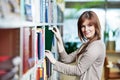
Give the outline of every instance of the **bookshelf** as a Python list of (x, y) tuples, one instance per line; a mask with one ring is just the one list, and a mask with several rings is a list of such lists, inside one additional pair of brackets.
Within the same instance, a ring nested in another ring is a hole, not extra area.
[(21, 62), (19, 66), (17, 67), (19, 68), (17, 73), (15, 73), (19, 76), (15, 79), (20, 80), (57, 80), (58, 76), (57, 73), (52, 70), (52, 66), (49, 61), (45, 58), (45, 52), (44, 54), (45, 49), (48, 49), (52, 51), (56, 59), (58, 59), (57, 51), (57, 47), (56, 40), (54, 35), (49, 29), (54, 26), (54, 27), (58, 27), (62, 33), (63, 23), (63, 19), (64, 15), (63, 10), (64, 12), (64, 1), (62, 0), (13, 0), (15, 1), (9, 0), (2, 0), (0, 5), (1, 8), (0, 13), (0, 38), (1, 36), (0, 43), (0, 57), (5, 56), (13, 57), (18, 56), (21, 58)]

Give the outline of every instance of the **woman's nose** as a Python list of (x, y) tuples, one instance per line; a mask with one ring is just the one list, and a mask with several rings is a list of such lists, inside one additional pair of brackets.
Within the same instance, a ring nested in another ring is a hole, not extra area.
[(85, 26), (85, 31), (89, 30), (88, 29), (88, 26)]

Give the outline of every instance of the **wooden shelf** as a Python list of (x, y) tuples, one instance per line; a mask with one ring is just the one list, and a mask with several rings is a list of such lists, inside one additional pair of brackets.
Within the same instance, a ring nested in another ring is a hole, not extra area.
[(115, 51), (111, 50), (110, 52), (110, 50), (106, 50), (106, 53), (109, 54), (109, 53), (112, 54), (120, 54), (120, 51)]

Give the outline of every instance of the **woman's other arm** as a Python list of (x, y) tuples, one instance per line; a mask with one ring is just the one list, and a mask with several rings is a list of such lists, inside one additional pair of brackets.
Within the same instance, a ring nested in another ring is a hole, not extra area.
[(76, 52), (69, 53), (69, 56), (68, 54), (65, 50), (63, 42), (59, 29), (57, 27), (53, 27), (52, 32), (54, 33), (57, 40), (58, 50), (58, 52), (60, 55), (61, 62), (62, 61), (65, 63), (69, 63), (74, 61), (76, 56), (76, 54), (73, 54), (77, 52), (75, 51)]

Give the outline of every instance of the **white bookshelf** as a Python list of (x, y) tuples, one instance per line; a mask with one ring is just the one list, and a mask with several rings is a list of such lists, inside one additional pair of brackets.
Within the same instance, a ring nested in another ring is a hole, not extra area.
[[(18, 52), (18, 53), (22, 60), (23, 62), (23, 52), (24, 54), (23, 45), (24, 47), (23, 40), (23, 34), (24, 36), (23, 29), (26, 28), (33, 29), (35, 30), (34, 34), (35, 34), (34, 44), (33, 45), (34, 49), (33, 53), (34, 51), (34, 56), (36, 56), (36, 52), (37, 48), (36, 46), (37, 44), (36, 40), (37, 30), (38, 28), (42, 28), (45, 32), (45, 27), (48, 26), (46, 27), (57, 26), (55, 27), (59, 26), (63, 26), (63, 22), (57, 22), (58, 15), (59, 16), (61, 16), (57, 14), (59, 13), (57, 10), (57, 6), (58, 2), (55, 0), (50, 0), (50, 1), (48, 0), (49, 2), (52, 2), (52, 4), (50, 4), (46, 7), (46, 2), (44, 1), (47, 1), (47, 0), (30, 0), (26, 0), (26, 3), (24, 2), (25, 0), (18, 0), (20, 3), (20, 7), (19, 11), (20, 10), (19, 16), (17, 16), (16, 20), (14, 16), (13, 20), (12, 18), (6, 18), (6, 14), (5, 15), (3, 14), (4, 17), (1, 17), (0, 15), (0, 29), (3, 30), (8, 30), (15, 29), (19, 30), (19, 36), (18, 36), (20, 40), (19, 41), (19, 48), (20, 48)], [(43, 65), (43, 59), (42, 59), (37, 62), (39, 63), (35, 63), (35, 64), (32, 68), (28, 69), (24, 74), (23, 71), (23, 63), (21, 62), (19, 70), (19, 79), (22, 80), (36, 80), (36, 69), (41, 66), (42, 63)], [(28, 21), (26, 20), (25, 9), (24, 10), (25, 4), (27, 4), (30, 5), (26, 7), (31, 7), (31, 12), (30, 12), (32, 17), (32, 21)], [(47, 78), (49, 79), (53, 79), (57, 80), (57, 76), (56, 72), (53, 71), (51, 77)], [(52, 51), (56, 53), (57, 53), (57, 45), (55, 45), (54, 49)], [(46, 19), (51, 20), (53, 17), (53, 20), (51, 21), (46, 22), (45, 18)], [(7, 16), (11, 17), (10, 16), (9, 13), (11, 14), (11, 12), (9, 12), (8, 14), (7, 12)], [(4, 4), (9, 5), (9, 4), (4, 2), (4, 0), (3, 0)], [(41, 5), (45, 5), (42, 8), (41, 10)], [(3, 10), (2, 8), (3, 11), (5, 6), (2, 6)], [(46, 13), (46, 9), (47, 8), (49, 9)], [(54, 56), (57, 58), (57, 55)], [(48, 17), (50, 16), (52, 15), (52, 17)], [(47, 14), (47, 18), (46, 15), (44, 14)], [(52, 6), (51, 7), (51, 8), (48, 7)], [(53, 12), (48, 12), (51, 11)], [(40, 17), (43, 16), (45, 17)], [(37, 60), (36, 58), (35, 61)], [(0, 6), (1, 8), (1, 4)], [(12, 14), (14, 14), (13, 12)], [(63, 17), (62, 15), (61, 17)], [(45, 45), (45, 43), (43, 44)], [(45, 48), (45, 46), (43, 47)], [(1, 53), (1, 49), (0, 51)], [(32, 2), (29, 2), (30, 1)], [(42, 2), (44, 3), (41, 3)], [(39, 19), (41, 20), (38, 20)], [(45, 36), (44, 37), (45, 39)]]
[[(2, 19), (0, 19), (0, 28), (16, 28), (25, 27), (38, 26), (44, 26), (45, 25), (52, 26), (50, 25), (55, 26), (60, 26), (64, 24), (62, 23), (39, 23), (26, 21), (19, 20), (13, 21)], [(8, 25), (9, 25), (9, 26), (8, 27)]]

